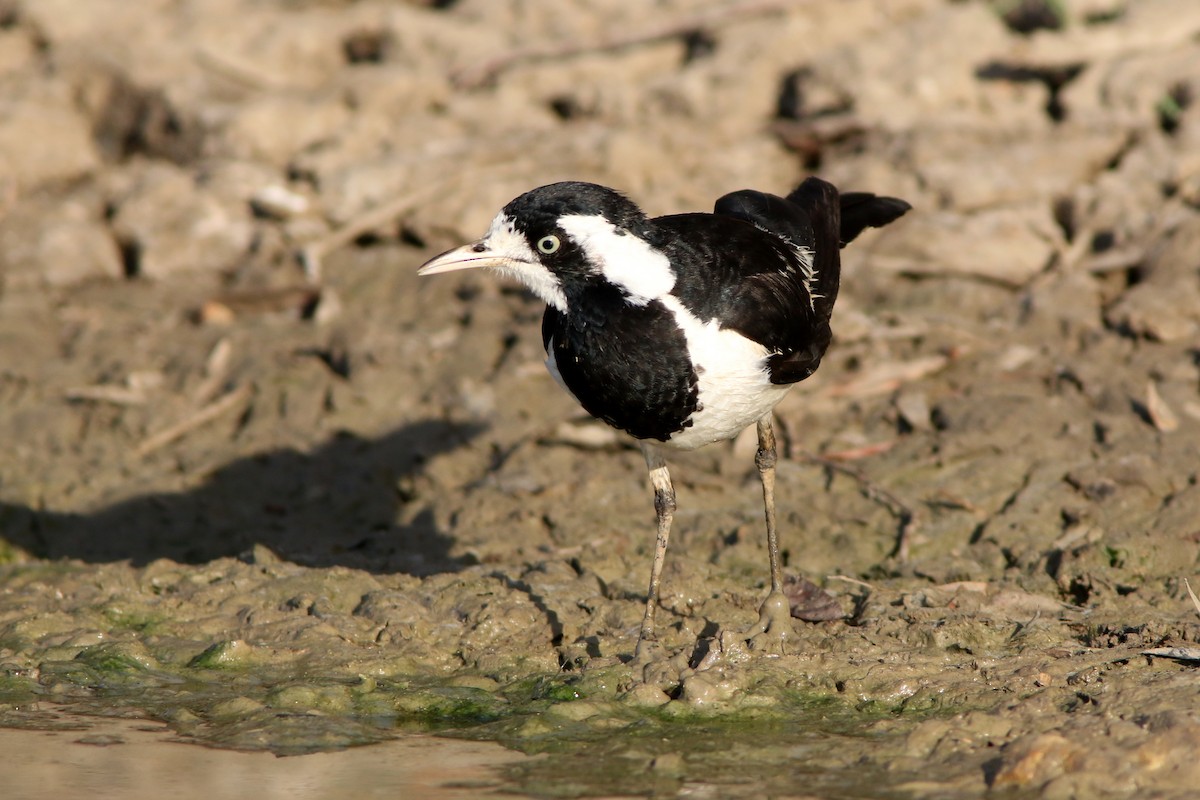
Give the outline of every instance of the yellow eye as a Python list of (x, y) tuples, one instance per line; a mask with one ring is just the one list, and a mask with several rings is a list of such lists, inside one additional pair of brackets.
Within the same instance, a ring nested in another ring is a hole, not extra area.
[(538, 240), (537, 245), (538, 250), (544, 254), (554, 254), (560, 247), (560, 240), (555, 235), (547, 235)]

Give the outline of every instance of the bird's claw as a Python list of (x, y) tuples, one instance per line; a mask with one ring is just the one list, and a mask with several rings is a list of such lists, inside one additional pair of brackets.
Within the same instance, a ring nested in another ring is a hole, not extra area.
[(790, 611), (790, 603), (781, 591), (772, 591), (760, 607), (758, 620), (745, 634), (750, 649), (777, 655), (784, 655), (785, 645), (795, 638)]
[(656, 639), (642, 638), (638, 642), (633, 659), (630, 663), (636, 681), (664, 688), (678, 685), (684, 672), (689, 669), (686, 650), (671, 656)]
[(657, 639), (643, 635), (638, 641), (635, 649), (634, 656), (630, 664), (635, 670), (643, 668), (652, 662), (665, 660), (665, 650)]

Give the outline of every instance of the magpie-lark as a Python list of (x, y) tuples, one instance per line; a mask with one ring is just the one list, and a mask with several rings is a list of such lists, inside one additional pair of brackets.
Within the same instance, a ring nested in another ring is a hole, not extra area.
[(550, 373), (590, 414), (640, 440), (654, 493), (658, 532), (637, 654), (643, 658), (656, 641), (654, 622), (661, 573), (676, 501), (664, 454), (671, 449), (689, 450), (734, 437), (751, 424), (758, 425), (757, 467), (763, 487), (771, 587), (756, 624), (746, 633), (753, 645), (780, 650), (792, 631), (789, 604), (783, 593), (774, 504), (776, 448), (770, 415), (791, 386), (814, 373), (831, 340), (830, 318), (839, 287), (840, 249), (866, 228), (889, 224), (911, 208), (902, 200), (865, 193), (840, 193), (830, 183), (811, 177), (785, 198), (748, 189), (721, 196), (712, 214), (692, 213), (650, 218), (625, 196), (604, 186), (579, 182), (553, 183), (525, 193), (504, 207), (481, 240), (434, 257), (418, 271), (423, 275), (487, 266), (522, 282), (547, 304), (541, 331)]

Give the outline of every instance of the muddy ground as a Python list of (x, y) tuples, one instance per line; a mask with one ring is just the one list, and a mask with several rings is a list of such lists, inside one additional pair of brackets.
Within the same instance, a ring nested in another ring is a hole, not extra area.
[[(1052, 797), (1191, 796), (1200, 777), (1196, 673), (1200, 619), (1184, 581), (1197, 576), (1200, 539), (1200, 4), (1186, 0), (692, 2), (464, 0), (442, 3), (317, 0), (10, 0), (0, 5), (0, 571), (0, 726), (55, 728), (65, 713), (157, 719), (186, 742), (299, 755), (429, 730), (549, 755), (504, 766), (503, 788), (538, 796), (972, 797), (998, 791)], [(798, 625), (798, 643), (782, 658), (747, 652), (739, 637), (765, 593), (766, 557), (750, 439), (674, 459), (679, 506), (659, 614), (661, 638), (693, 668), (644, 684), (626, 663), (634, 645), (653, 542), (653, 507), (640, 454), (579, 411), (541, 368), (539, 301), (487, 274), (416, 279), (415, 268), (437, 250), (476, 238), (502, 203), (534, 185), (573, 177), (620, 187), (653, 214), (708, 208), (719, 194), (746, 186), (783, 193), (808, 174), (910, 200), (913, 213), (847, 249), (833, 347), (821, 369), (777, 408), (785, 452), (777, 489), (787, 570), (829, 591), (843, 618)]]

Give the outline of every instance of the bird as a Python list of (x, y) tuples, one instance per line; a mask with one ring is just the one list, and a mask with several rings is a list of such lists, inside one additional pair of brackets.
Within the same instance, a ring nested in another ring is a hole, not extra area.
[(912, 208), (905, 200), (862, 192), (840, 193), (833, 184), (810, 176), (784, 197), (748, 188), (720, 196), (711, 213), (695, 212), (650, 217), (622, 192), (594, 183), (565, 180), (524, 192), (501, 209), (481, 239), (435, 256), (418, 269), (419, 276), (486, 267), (521, 283), (546, 304), (541, 330), (548, 372), (589, 414), (638, 440), (647, 466), (658, 523), (646, 605), (633, 658), (645, 661), (661, 651), (654, 626), (660, 581), (677, 502), (667, 462), (669, 451), (695, 449), (734, 438), (752, 424), (757, 430), (756, 466), (762, 485), (770, 584), (757, 621), (744, 635), (750, 647), (783, 653), (794, 632), (781, 569), (775, 506), (776, 443), (772, 423), (773, 410), (793, 385), (814, 374), (831, 342), (831, 317), (840, 283), (840, 250), (867, 228), (888, 225)]

